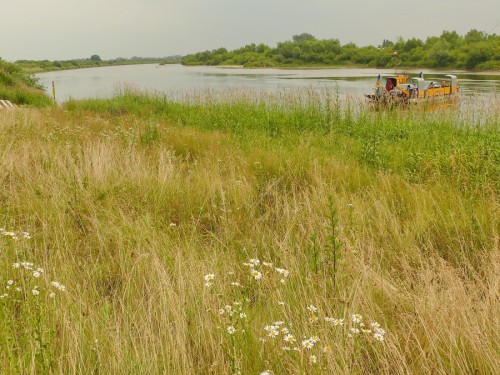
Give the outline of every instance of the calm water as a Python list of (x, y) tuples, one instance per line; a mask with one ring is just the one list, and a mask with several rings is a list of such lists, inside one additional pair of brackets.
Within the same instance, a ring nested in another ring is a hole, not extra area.
[[(65, 101), (71, 98), (78, 99), (99, 97), (103, 98), (113, 96), (120, 87), (131, 86), (145, 90), (171, 94), (185, 93), (202, 90), (246, 89), (264, 91), (273, 91), (293, 88), (326, 89), (338, 90), (340, 94), (356, 96), (371, 93), (377, 74), (385, 75), (394, 74), (394, 70), (386, 69), (252, 69), (225, 67), (187, 67), (180, 65), (166, 65), (149, 64), (143, 65), (114, 66), (42, 73), (37, 75), (49, 94), (52, 94), (52, 80), (56, 86), (56, 97), (59, 102)], [(424, 70), (426, 80), (441, 80), (444, 74), (454, 74), (458, 76), (463, 95), (496, 96), (500, 95), (500, 72), (471, 73), (462, 71), (434, 71)], [(417, 74), (421, 70), (409, 70), (410, 74)]]

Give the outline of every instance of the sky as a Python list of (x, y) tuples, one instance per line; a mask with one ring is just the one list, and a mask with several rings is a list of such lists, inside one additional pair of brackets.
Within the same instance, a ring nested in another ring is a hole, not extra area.
[(457, 31), (461, 36), (471, 29), (492, 33), (500, 34), (500, 0), (422, 0), (411, 2), (400, 0), (168, 0), (0, 0), (0, 58), (9, 61), (22, 60), (65, 60), (90, 57), (96, 53), (103, 59), (181, 55), (224, 47), (230, 50), (252, 43), (264, 43), (272, 47), (281, 41), (291, 40), (292, 36), (306, 32), (320, 39), (339, 39), (342, 44), (353, 42), (359, 46), (380, 45), (385, 38), (394, 41), (399, 37), (406, 39), (414, 37), (424, 39), (430, 36), (439, 36), (444, 30)]

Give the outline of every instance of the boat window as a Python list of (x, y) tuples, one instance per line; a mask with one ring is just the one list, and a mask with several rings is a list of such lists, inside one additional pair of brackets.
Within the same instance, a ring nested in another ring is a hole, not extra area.
[(387, 78), (386, 85), (386, 90), (389, 91), (393, 89), (397, 84), (397, 82), (396, 78)]

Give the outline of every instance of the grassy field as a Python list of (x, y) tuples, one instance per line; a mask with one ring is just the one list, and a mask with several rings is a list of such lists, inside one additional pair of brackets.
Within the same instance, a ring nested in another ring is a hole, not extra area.
[(500, 104), (495, 98), (474, 109), (374, 111), (326, 92), (285, 92), (274, 96), (236, 91), (231, 93), (193, 93), (180, 103), (164, 97), (126, 91), (113, 99), (67, 102), (62, 108), (24, 109), (0, 113), (0, 288), (0, 373), (46, 374), (350, 374), (499, 374), (499, 250)]

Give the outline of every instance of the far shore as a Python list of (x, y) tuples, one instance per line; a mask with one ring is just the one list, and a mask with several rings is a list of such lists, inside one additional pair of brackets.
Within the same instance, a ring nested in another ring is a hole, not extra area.
[[(35, 74), (52, 72), (57, 71), (77, 70), (93, 68), (100, 68), (116, 66), (141, 65), (157, 65), (160, 67), (164, 65), (181, 65), (187, 68), (194, 67), (210, 67), (224, 69), (241, 69), (264, 70), (270, 69), (283, 70), (321, 70), (344, 69), (361, 69), (394, 70), (396, 67), (374, 67), (359, 65), (351, 65), (309, 66), (295, 65), (264, 67), (246, 67), (243, 65), (184, 65), (178, 62), (170, 62), (166, 63), (162, 62), (134, 62), (114, 64), (106, 64), (94, 66), (73, 67), (42, 69), (22, 69), (29, 74)], [(454, 68), (448, 68), (414, 67), (398, 67), (397, 69), (401, 72), (415, 70), (429, 70), (445, 72), (462, 72), (468, 74), (472, 74), (484, 72), (494, 75), (500, 75), (500, 71), (492, 69), (493, 70), (481, 69), (469, 70)]]

